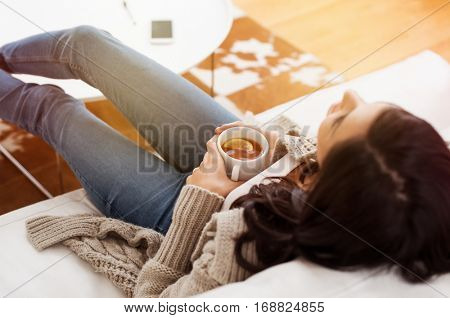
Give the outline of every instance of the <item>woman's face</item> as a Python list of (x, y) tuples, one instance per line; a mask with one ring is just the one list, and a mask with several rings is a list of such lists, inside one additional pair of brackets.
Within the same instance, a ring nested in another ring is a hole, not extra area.
[(318, 134), (317, 156), (320, 165), (332, 146), (340, 142), (353, 137), (364, 135), (368, 132), (369, 128), (379, 114), (388, 108), (393, 107), (387, 103), (379, 102), (368, 104), (354, 91), (345, 91), (342, 101), (332, 104), (328, 111), (327, 115), (320, 126)]

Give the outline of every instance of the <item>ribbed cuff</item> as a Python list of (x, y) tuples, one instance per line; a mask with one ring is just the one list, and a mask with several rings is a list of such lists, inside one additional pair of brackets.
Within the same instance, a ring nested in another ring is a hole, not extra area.
[(39, 250), (41, 250), (70, 238), (78, 236), (87, 236), (92, 237), (96, 235), (98, 231), (100, 221), (99, 217), (88, 216), (82, 217), (77, 216), (73, 218), (69, 217), (45, 216), (41, 216), (27, 220), (26, 225), (29, 240), (33, 246)]
[(224, 200), (222, 196), (199, 187), (191, 185), (187, 185), (182, 188), (175, 206), (173, 220), (171, 225), (154, 259), (160, 263), (177, 271), (186, 273), (190, 266), (190, 259), (193, 251), (198, 241), (200, 234), (213, 213), (219, 211)]

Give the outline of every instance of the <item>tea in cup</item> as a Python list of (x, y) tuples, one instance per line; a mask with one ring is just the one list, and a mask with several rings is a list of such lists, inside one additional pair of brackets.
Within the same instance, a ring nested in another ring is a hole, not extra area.
[(233, 181), (244, 180), (248, 180), (262, 171), (267, 167), (267, 161), (269, 149), (269, 145), (265, 136), (254, 128), (246, 127), (241, 127), (230, 128), (222, 132), (217, 139), (217, 146), (224, 160), (228, 175)]

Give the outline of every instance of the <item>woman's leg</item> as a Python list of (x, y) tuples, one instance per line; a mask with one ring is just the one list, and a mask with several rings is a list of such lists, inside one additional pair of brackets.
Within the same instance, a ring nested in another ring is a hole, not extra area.
[[(165, 234), (170, 224), (173, 206), (181, 188), (185, 182), (186, 174), (180, 173), (173, 167), (141, 149), (90, 113), (81, 101), (74, 99), (55, 86), (47, 85), (26, 84), (14, 78), (0, 69), (0, 118), (7, 120), (41, 137), (58, 151), (66, 160), (88, 193), (90, 198), (99, 210), (107, 216), (118, 218), (141, 226), (153, 228)], [(145, 171), (139, 170), (140, 162), (144, 162), (149, 169)]]
[(219, 125), (237, 120), (235, 116), (220, 106), (209, 96), (181, 77), (134, 50), (124, 45), (108, 33), (89, 26), (82, 26), (76, 28), (37, 35), (3, 46), (0, 50), (11, 72), (39, 75), (54, 78), (79, 78), (97, 88), (114, 103), (148, 141), (154, 146), (164, 159), (182, 172), (189, 172), (199, 165), (203, 157), (206, 142), (214, 133), (214, 128)]

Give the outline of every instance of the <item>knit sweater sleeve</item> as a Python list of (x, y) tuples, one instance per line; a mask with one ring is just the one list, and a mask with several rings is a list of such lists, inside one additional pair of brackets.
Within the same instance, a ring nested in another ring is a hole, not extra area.
[(182, 189), (175, 205), (172, 222), (170, 227), (158, 251), (154, 257), (148, 260), (142, 269), (139, 275), (134, 293), (134, 297), (158, 297), (169, 286), (173, 284), (191, 270), (191, 257), (204, 227), (210, 219), (213, 213), (219, 211), (224, 199), (223, 197), (202, 188), (191, 185), (186, 185)]
[[(140, 292), (136, 292), (135, 297), (187, 297), (199, 294), (223, 285), (244, 280), (250, 276), (251, 273), (239, 266), (236, 260), (234, 249), (235, 245), (235, 239), (246, 230), (246, 226), (242, 216), (242, 209), (234, 209), (218, 213), (214, 213), (210, 220), (204, 228), (191, 258), (192, 264), (192, 269), (188, 274), (181, 276), (157, 295), (148, 290), (144, 293)], [(150, 261), (146, 264), (147, 270), (145, 274), (143, 273), (140, 278), (149, 282), (155, 279), (155, 268), (158, 273), (159, 266)], [(243, 255), (252, 262), (256, 262), (256, 256), (253, 245), (245, 244), (242, 250)]]

